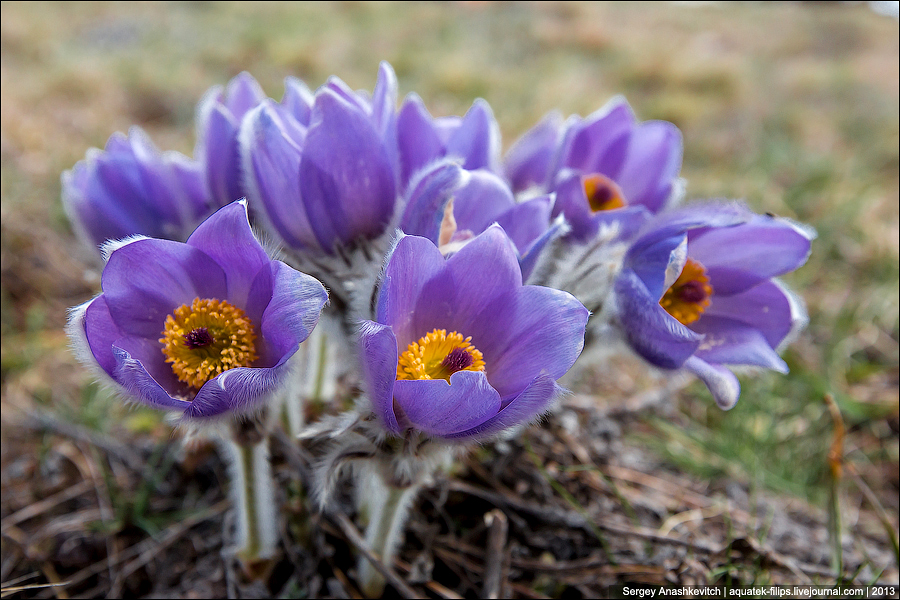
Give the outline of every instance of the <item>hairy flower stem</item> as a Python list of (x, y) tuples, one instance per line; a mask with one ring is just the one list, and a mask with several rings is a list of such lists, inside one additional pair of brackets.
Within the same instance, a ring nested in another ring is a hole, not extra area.
[(327, 402), (336, 395), (337, 378), (338, 350), (335, 340), (337, 336), (332, 325), (323, 319), (300, 346), (292, 361), (294, 366), (290, 381), (284, 390), (283, 415), (285, 424), (291, 438), (297, 438), (306, 426), (304, 411), (307, 405), (314, 405)]
[(235, 543), (236, 553), (248, 578), (262, 578), (266, 574), (276, 551), (278, 537), (277, 530), (277, 515), (268, 444), (268, 436), (261, 423), (254, 419), (248, 422), (241, 422), (233, 427), (232, 438), (223, 440), (222, 449), (230, 464), (232, 502), (235, 509), (237, 522)]
[[(416, 482), (404, 487), (397, 487), (386, 480), (383, 473), (376, 468), (363, 468), (360, 473), (358, 491), (361, 511), (369, 517), (366, 529), (366, 542), (370, 549), (388, 566), (392, 565), (408, 514), (409, 508), (422, 486), (422, 482)], [(381, 596), (385, 586), (385, 580), (365, 557), (361, 557), (358, 569), (360, 588), (364, 595), (374, 598)]]

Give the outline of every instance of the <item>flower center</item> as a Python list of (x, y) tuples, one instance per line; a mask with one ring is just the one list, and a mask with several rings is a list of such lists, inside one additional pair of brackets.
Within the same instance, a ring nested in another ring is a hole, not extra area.
[(257, 358), (254, 343), (256, 337), (251, 320), (238, 308), (225, 301), (196, 298), (190, 306), (182, 305), (167, 317), (164, 330), (159, 341), (163, 345), (162, 350), (179, 381), (199, 389), (210, 379), (229, 369), (250, 366)]
[(698, 320), (710, 303), (710, 298), (713, 293), (713, 289), (709, 283), (709, 279), (702, 264), (689, 258), (678, 278), (662, 297), (660, 304), (667, 312), (685, 326)]
[(584, 178), (583, 183), (588, 202), (592, 211), (597, 212), (621, 208), (627, 205), (622, 191), (616, 183), (611, 179), (601, 174), (595, 173)]
[(470, 344), (471, 337), (465, 338), (455, 331), (447, 334), (446, 330), (436, 329), (409, 345), (408, 349), (399, 356), (397, 374), (397, 380), (436, 379), (444, 379), (448, 381), (452, 374), (461, 370), (484, 371), (485, 364), (482, 353)]

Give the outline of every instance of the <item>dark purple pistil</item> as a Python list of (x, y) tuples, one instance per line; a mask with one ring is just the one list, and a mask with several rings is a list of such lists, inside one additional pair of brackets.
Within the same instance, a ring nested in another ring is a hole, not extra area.
[(707, 295), (702, 282), (696, 280), (692, 280), (683, 284), (678, 291), (678, 296), (682, 301), (695, 304), (701, 302), (707, 298)]
[(191, 349), (196, 349), (205, 347), (211, 345), (215, 340), (206, 327), (200, 327), (193, 330), (183, 336), (185, 341), (185, 346)]
[(451, 374), (464, 369), (472, 365), (474, 360), (470, 353), (462, 348), (454, 348), (444, 359), (441, 363), (441, 367), (442, 367), (451, 373)]
[(602, 207), (613, 198), (614, 193), (608, 185), (604, 185), (600, 184), (595, 190), (592, 196), (591, 201), (592, 206)]

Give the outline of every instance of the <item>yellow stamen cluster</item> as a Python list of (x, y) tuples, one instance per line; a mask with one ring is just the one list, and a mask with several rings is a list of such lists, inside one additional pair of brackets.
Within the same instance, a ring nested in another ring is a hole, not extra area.
[(182, 305), (167, 317), (164, 330), (159, 341), (163, 346), (162, 351), (180, 381), (198, 389), (215, 376), (232, 368), (250, 366), (257, 358), (254, 342), (256, 337), (251, 320), (238, 308), (225, 301), (196, 298), (190, 306)]
[(662, 297), (660, 304), (667, 312), (684, 325), (697, 321), (710, 304), (710, 298), (713, 294), (713, 290), (702, 264), (689, 258), (678, 278)]
[(397, 374), (397, 380), (438, 379), (448, 380), (452, 374), (461, 370), (484, 371), (485, 365), (482, 353), (470, 343), (471, 337), (465, 337), (455, 331), (448, 334), (445, 329), (436, 329), (409, 345), (408, 349), (399, 356)]
[(594, 212), (610, 210), (627, 206), (622, 189), (611, 179), (601, 174), (595, 173), (584, 178), (583, 183), (587, 199), (591, 209)]

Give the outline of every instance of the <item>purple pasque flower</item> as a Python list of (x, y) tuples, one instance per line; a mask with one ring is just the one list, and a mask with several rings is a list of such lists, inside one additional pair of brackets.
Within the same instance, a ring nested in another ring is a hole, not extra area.
[(119, 132), (110, 137), (104, 150), (91, 149), (83, 160), (61, 175), (63, 205), (79, 236), (89, 245), (96, 249), (109, 239), (118, 239), (134, 235), (142, 235), (183, 241), (202, 219), (212, 212), (209, 196), (199, 163), (177, 152), (160, 152), (140, 128), (132, 127), (127, 136)]
[(657, 213), (671, 203), (680, 188), (678, 178), (682, 156), (682, 136), (673, 124), (662, 121), (638, 122), (631, 108), (623, 98), (617, 98), (587, 118), (572, 117), (564, 123), (558, 113), (551, 113), (513, 145), (505, 160), (506, 173), (516, 193), (532, 187), (556, 193), (553, 216), (564, 214), (571, 227), (571, 237), (578, 241), (586, 241), (596, 235), (601, 225), (618, 222), (624, 238), (636, 231), (649, 215)]
[(529, 421), (544, 411), (559, 391), (556, 381), (569, 369), (582, 351), (588, 312), (571, 294), (548, 288), (524, 285), (513, 245), (500, 226), (492, 226), (447, 259), (430, 240), (413, 235), (400, 238), (388, 258), (377, 300), (376, 319), (362, 322), (359, 342), (364, 379), (374, 411), (384, 429), (398, 437), (409, 429), (450, 442), (464, 442), (488, 436)]
[(767, 215), (756, 215), (740, 204), (713, 203), (687, 207), (655, 218), (625, 253), (622, 271), (614, 284), (618, 321), (627, 342), (638, 354), (653, 365), (667, 369), (685, 368), (704, 380), (721, 408), (729, 409), (737, 402), (741, 386), (726, 365), (762, 367), (785, 373), (789, 369), (777, 353), (787, 338), (806, 323), (806, 312), (799, 300), (773, 277), (795, 270), (806, 262), (815, 233), (788, 220)]
[(243, 183), (238, 135), (243, 117), (267, 97), (258, 82), (248, 72), (242, 72), (231, 80), (226, 87), (216, 86), (208, 90), (197, 106), (197, 143), (194, 154), (202, 162), (207, 183), (217, 207), (223, 206), (247, 196)]
[(404, 233), (426, 237), (447, 252), (473, 238), (495, 223), (499, 224), (514, 243), (520, 255), (532, 250), (536, 242), (548, 229), (550, 220), (551, 198), (547, 195), (517, 202), (506, 182), (497, 175), (482, 169), (467, 171), (450, 161), (438, 161), (420, 171), (409, 186), (404, 204), (405, 210), (399, 226)]
[(95, 367), (131, 399), (161, 409), (181, 411), (184, 419), (215, 417), (229, 412), (242, 413), (259, 407), (285, 380), (289, 371), (288, 361), (316, 324), (328, 296), (319, 281), (269, 257), (250, 231), (245, 202), (239, 201), (222, 208), (201, 224), (185, 243), (148, 238), (130, 239), (106, 249), (109, 255), (101, 280), (103, 293), (71, 311), (68, 332), (83, 361)]
[(496, 173), (500, 173), (500, 131), (489, 104), (481, 98), (475, 101), (464, 117), (452, 116), (433, 118), (419, 96), (412, 92), (404, 100), (397, 118), (397, 133), (399, 152), (400, 180), (404, 188), (418, 171), (438, 159), (451, 158), (459, 163), (466, 170), (484, 169)]
[(240, 134), (243, 168), (249, 197), (272, 230), (292, 249), (334, 255), (338, 248), (350, 245), (360, 239), (376, 238), (385, 232), (395, 211), (397, 198), (396, 102), (397, 84), (393, 69), (382, 62), (373, 98), (353, 92), (340, 80), (332, 78), (313, 95), (294, 79), (286, 82), (286, 92), (281, 104), (267, 100), (248, 115)]

